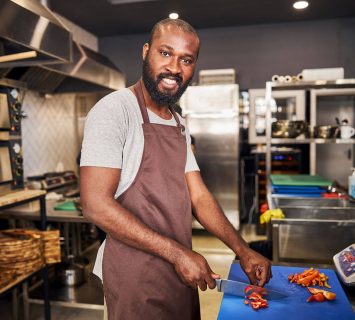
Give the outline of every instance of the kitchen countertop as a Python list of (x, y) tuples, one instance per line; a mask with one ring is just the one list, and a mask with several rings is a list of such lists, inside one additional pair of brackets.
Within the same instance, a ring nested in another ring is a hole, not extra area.
[[(274, 320), (282, 319), (293, 320), (303, 319), (342, 320), (348, 320), (355, 319), (355, 314), (349, 301), (334, 271), (330, 269), (320, 269), (320, 271), (325, 273), (329, 278), (329, 283), (333, 287), (329, 290), (337, 294), (337, 298), (333, 301), (329, 301), (321, 303), (307, 303), (306, 300), (310, 295), (307, 289), (297, 285), (289, 283), (287, 278), (289, 274), (301, 272), (308, 267), (272, 266), (273, 277), (266, 286), (281, 292), (287, 293), (289, 296), (283, 299), (269, 301), (269, 307), (256, 311), (249, 306), (244, 304), (244, 298), (230, 295), (224, 295), (221, 305), (218, 320), (242, 319), (244, 320), (261, 318), (265, 320), (271, 319)], [(247, 278), (238, 263), (232, 264), (228, 278), (234, 280), (248, 282)], [(351, 290), (350, 294), (354, 294), (354, 287), (346, 288)]]
[(44, 195), (45, 193), (46, 195), (46, 191), (40, 190), (22, 190), (18, 191), (14, 191), (5, 195), (1, 196), (0, 197), (0, 207), (16, 204), (18, 202), (29, 200), (33, 198), (39, 197)]
[[(59, 202), (56, 200), (46, 200), (46, 206), (47, 222), (64, 222), (89, 223), (84, 217), (81, 212), (77, 210), (73, 211), (54, 210), (54, 206)], [(35, 220), (39, 220), (39, 211), (20, 211), (15, 208), (10, 210), (9, 210), (3, 214), (3, 217), (12, 218), (22, 219)], [(66, 201), (70, 201), (72, 199), (66, 199)]]
[(307, 209), (311, 208), (318, 209), (327, 209), (340, 210), (338, 209), (346, 210), (355, 211), (355, 203), (350, 201), (345, 198), (338, 198), (334, 199), (324, 198), (313, 198), (297, 196), (293, 196), (276, 194), (272, 194), (271, 197), (273, 203), (272, 203), (275, 207), (290, 208), (300, 208)]
[(269, 204), (274, 208), (280, 208), (285, 215), (284, 219), (271, 219), (269, 231), (269, 239), (272, 239), (273, 251), (273, 260), (276, 264), (281, 261), (288, 262), (304, 262), (332, 263), (333, 256), (354, 242), (355, 236), (355, 204), (345, 199), (308, 198), (304, 197), (272, 195)]

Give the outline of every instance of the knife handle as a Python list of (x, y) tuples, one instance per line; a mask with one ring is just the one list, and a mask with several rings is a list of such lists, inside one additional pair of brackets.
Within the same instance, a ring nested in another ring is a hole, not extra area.
[(215, 279), (216, 285), (218, 291), (222, 291), (221, 290), (222, 279)]

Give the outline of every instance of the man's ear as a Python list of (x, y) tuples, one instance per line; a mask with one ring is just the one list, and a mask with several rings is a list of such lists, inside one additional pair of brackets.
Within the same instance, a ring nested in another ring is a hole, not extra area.
[(143, 51), (142, 54), (143, 60), (145, 60), (149, 50), (149, 44), (147, 43), (145, 43), (143, 47)]

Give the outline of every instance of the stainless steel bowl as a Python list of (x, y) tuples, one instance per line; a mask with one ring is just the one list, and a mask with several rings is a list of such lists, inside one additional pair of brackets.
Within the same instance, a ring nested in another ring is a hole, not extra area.
[(306, 132), (307, 128), (307, 123), (304, 121), (279, 120), (278, 120), (277, 121), (272, 123), (272, 137), (275, 138), (295, 138), (302, 134)]
[(314, 129), (314, 137), (317, 138), (328, 139), (333, 138), (337, 138), (337, 137), (339, 133), (339, 127), (337, 126), (325, 125), (321, 125), (319, 126), (315, 126)]

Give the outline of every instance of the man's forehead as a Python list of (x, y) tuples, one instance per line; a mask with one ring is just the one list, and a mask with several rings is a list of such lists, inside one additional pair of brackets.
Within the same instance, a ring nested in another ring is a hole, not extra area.
[(198, 46), (199, 44), (199, 40), (198, 36), (194, 33), (186, 31), (175, 25), (171, 24), (165, 24), (167, 25), (160, 26), (155, 32), (152, 41), (153, 42), (157, 40), (168, 39), (173, 36), (177, 36), (186, 38), (189, 41), (195, 42)]

